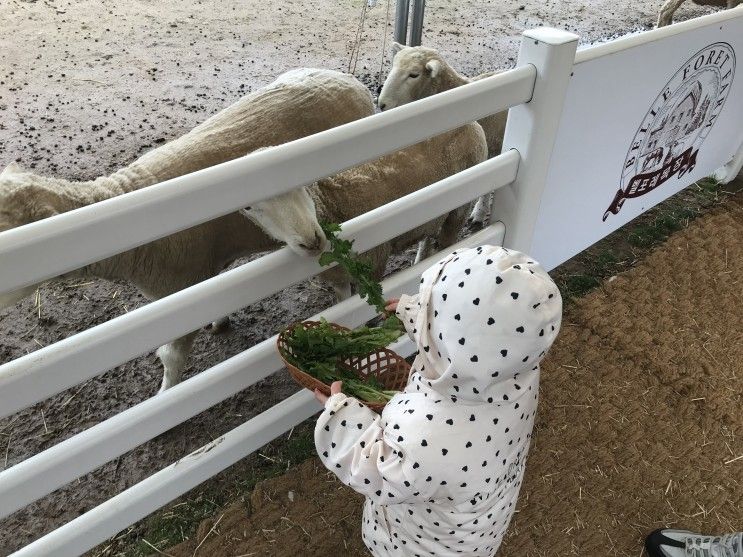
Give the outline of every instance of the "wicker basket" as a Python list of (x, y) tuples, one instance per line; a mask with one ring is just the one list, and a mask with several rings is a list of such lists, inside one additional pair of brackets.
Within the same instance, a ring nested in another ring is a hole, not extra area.
[[(351, 357), (339, 361), (338, 365), (358, 376), (364, 378), (370, 375), (375, 377), (388, 390), (396, 390), (401, 391), (407, 383), (410, 370), (410, 365), (400, 356), (394, 352), (385, 348), (381, 348), (367, 355)], [(295, 327), (300, 326), (307, 328), (317, 327), (320, 323), (315, 321), (306, 321), (293, 324), (279, 335), (277, 341), (278, 352), (294, 380), (302, 386), (312, 391), (316, 389), (330, 397), (330, 386), (323, 383), (314, 377), (291, 364), (287, 359), (287, 355), (293, 355), (285, 339)], [(366, 402), (362, 400), (361, 402), (376, 412), (381, 412), (386, 403), (378, 403)], [(339, 331), (348, 331), (349, 329), (330, 322), (332, 328)]]

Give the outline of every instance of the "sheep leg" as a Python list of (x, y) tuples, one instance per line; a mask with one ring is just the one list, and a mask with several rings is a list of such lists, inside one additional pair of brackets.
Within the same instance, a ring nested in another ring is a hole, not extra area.
[(469, 221), (480, 224), (484, 223), (486, 219), (490, 203), (490, 198), (491, 194), (487, 194), (478, 198), (478, 199), (469, 217)]
[(368, 259), (372, 261), (372, 270), (374, 279), (381, 282), (385, 274), (387, 263), (391, 253), (391, 247), (390, 242), (383, 244), (366, 253)]
[(336, 302), (339, 302), (349, 298), (352, 296), (352, 289), (349, 277), (346, 273), (337, 267), (334, 267), (319, 274), (318, 277), (322, 280), (327, 281), (331, 286), (333, 290)]
[(349, 298), (352, 296), (352, 287), (350, 282), (346, 279), (338, 282), (333, 282), (331, 285), (333, 289), (335, 298), (338, 303)]
[(455, 243), (458, 237), (460, 231), (464, 223), (467, 207), (461, 207), (449, 213), (442, 224), (438, 237), (439, 248), (443, 249)]
[(414, 264), (418, 264), (423, 260), (427, 258), (430, 252), (430, 240), (427, 236), (418, 242), (418, 249), (415, 257)]
[(186, 364), (187, 359), (192, 347), (197, 331), (195, 331), (176, 339), (167, 344), (160, 347), (157, 351), (157, 355), (161, 361), (164, 369), (162, 385), (159, 391), (160, 393), (179, 383)]
[(661, 27), (669, 25), (672, 23), (673, 14), (685, 0), (666, 0), (661, 7), (659, 14), (657, 23), (657, 27)]

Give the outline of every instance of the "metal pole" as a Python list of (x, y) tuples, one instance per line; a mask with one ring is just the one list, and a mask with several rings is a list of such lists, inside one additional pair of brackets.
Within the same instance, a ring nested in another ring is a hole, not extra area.
[(396, 5), (395, 21), (394, 36), (394, 40), (400, 44), (405, 45), (407, 41), (408, 19), (410, 3), (410, 0), (397, 0)]
[(425, 0), (414, 0), (412, 21), (411, 25), (410, 34), (409, 46), (417, 46), (421, 45), (425, 4)]

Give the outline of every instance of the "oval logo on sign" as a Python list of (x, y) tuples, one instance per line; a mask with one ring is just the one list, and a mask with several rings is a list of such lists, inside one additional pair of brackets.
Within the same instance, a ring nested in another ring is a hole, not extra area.
[(653, 190), (674, 177), (681, 178), (694, 168), (698, 151), (712, 128), (715, 124), (730, 91), (735, 72), (735, 53), (728, 43), (719, 42), (709, 45), (689, 58), (672, 77), (655, 100), (643, 120), (631, 144), (624, 162), (619, 190), (603, 217), (604, 222), (610, 214), (618, 214), (626, 199), (639, 197)]

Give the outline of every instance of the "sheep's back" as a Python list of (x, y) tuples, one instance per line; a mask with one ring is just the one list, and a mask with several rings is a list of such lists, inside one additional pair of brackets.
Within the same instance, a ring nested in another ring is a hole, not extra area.
[(374, 114), (373, 100), (367, 89), (352, 76), (329, 70), (301, 69), (287, 72), (267, 86), (243, 97), (232, 105), (213, 116), (184, 136), (143, 156), (134, 164), (144, 166), (164, 180), (241, 157), (259, 148), (279, 145)]
[(481, 162), (487, 158), (487, 147), (484, 134), (480, 125), (476, 123), (471, 123), (454, 130), (449, 131), (409, 147), (319, 181), (310, 190), (317, 203), (318, 213), (322, 219), (340, 222), (353, 218), (427, 186)]

